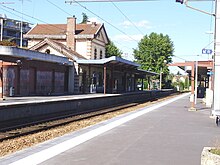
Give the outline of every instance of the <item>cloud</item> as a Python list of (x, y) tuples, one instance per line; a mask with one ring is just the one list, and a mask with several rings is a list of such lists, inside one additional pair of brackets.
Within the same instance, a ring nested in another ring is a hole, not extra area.
[(133, 40), (140, 41), (143, 37), (143, 35), (142, 34), (139, 34), (135, 35), (117, 35), (112, 37), (112, 41), (118, 41), (122, 42), (135, 41)]
[(150, 24), (150, 22), (146, 20), (144, 20), (137, 22), (133, 22), (133, 23), (129, 21), (125, 21), (119, 24), (126, 28), (128, 28), (135, 25), (136, 26), (140, 28), (142, 28), (151, 29), (152, 27)]

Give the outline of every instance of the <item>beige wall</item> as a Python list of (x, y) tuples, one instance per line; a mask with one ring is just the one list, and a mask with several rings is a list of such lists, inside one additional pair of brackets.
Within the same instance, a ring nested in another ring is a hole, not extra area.
[(80, 54), (86, 58), (86, 59), (90, 59), (88, 55), (87, 57), (87, 41), (86, 40), (84, 41), (76, 41), (76, 52)]
[(54, 54), (58, 56), (65, 57), (67, 56), (65, 56), (54, 49), (47, 45), (46, 45), (42, 47), (37, 51), (43, 52), (41, 53), (45, 53), (48, 48), (50, 50), (50, 54)]
[[(104, 34), (105, 34), (103, 28), (96, 37), (97, 38), (91, 39), (77, 39), (76, 42), (76, 52), (83, 56), (87, 59), (94, 59), (94, 51), (96, 48), (97, 52), (97, 59), (100, 59), (100, 51), (102, 51), (102, 58), (105, 58), (105, 46), (106, 38)], [(32, 39), (28, 41), (28, 48), (32, 47), (38, 43), (43, 40)], [(59, 56), (61, 56), (63, 55), (57, 52), (58, 51), (51, 49), (53, 48), (49, 48), (51, 50), (51, 54), (55, 54)], [(62, 39), (60, 39), (58, 40), (55, 41), (62, 43), (63, 45), (67, 45), (66, 40)], [(48, 48), (44, 47), (43, 47), (38, 50), (41, 52), (45, 52)]]
[(28, 40), (28, 48), (31, 48), (32, 47), (41, 41), (43, 40), (38, 40), (30, 39), (32, 40)]

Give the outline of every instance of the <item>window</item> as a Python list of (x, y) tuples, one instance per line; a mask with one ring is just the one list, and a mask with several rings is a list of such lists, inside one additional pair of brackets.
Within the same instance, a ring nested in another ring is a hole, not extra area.
[(48, 54), (50, 54), (50, 49), (46, 49), (45, 53)]
[(100, 59), (102, 59), (103, 58), (102, 51), (101, 49), (100, 51)]
[(97, 59), (97, 49), (95, 47), (94, 54), (94, 59)]

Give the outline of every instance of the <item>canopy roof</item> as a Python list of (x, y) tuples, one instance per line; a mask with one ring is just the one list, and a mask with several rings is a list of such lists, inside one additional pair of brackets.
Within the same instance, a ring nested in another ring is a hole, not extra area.
[(112, 56), (112, 57), (101, 59), (93, 60), (79, 59), (75, 61), (79, 64), (86, 65), (98, 65), (113, 64), (119, 66), (123, 66), (127, 68), (132, 68), (135, 73), (138, 74), (150, 75), (150, 76), (159, 74), (157, 73), (148, 71), (140, 69), (137, 68), (141, 65), (134, 62), (121, 58), (120, 57)]

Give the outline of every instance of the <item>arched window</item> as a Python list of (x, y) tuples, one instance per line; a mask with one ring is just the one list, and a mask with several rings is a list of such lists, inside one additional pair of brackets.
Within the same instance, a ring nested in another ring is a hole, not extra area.
[(100, 51), (100, 59), (102, 59), (103, 58), (102, 51), (101, 49)]
[(94, 54), (94, 59), (97, 59), (97, 49), (95, 47)]

